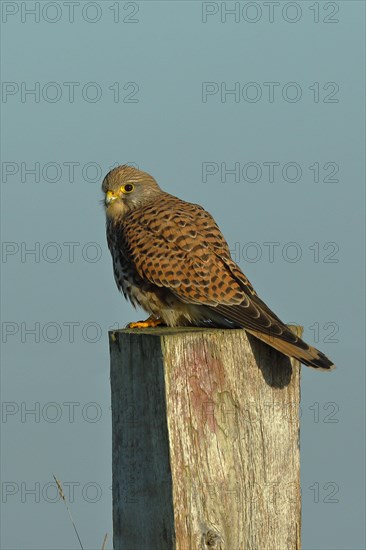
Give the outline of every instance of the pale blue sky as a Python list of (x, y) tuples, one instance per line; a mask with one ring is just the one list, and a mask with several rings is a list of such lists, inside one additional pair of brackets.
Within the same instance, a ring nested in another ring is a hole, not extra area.
[[(130, 161), (153, 174), (164, 189), (188, 201), (200, 203), (216, 217), (238, 262), (261, 296), (284, 321), (303, 324), (305, 338), (331, 356), (339, 369), (327, 375), (303, 367), (301, 446), (304, 550), (364, 549), (364, 312), (363, 277), (364, 255), (364, 2), (280, 2), (272, 14), (263, 2), (239, 3), (240, 11), (226, 17), (220, 2), (107, 2), (80, 2), (73, 15), (64, 3), (40, 3), (39, 12), (29, 13), (35, 2), (2, 2), (2, 272), (3, 359), (2, 364), (2, 549), (77, 549), (77, 541), (61, 502), (53, 502), (52, 472), (65, 483), (75, 483), (72, 509), (85, 549), (100, 548), (106, 531), (112, 541), (111, 496), (111, 437), (108, 330), (141, 318), (116, 291), (106, 241), (100, 187), (102, 176), (114, 165)], [(268, 181), (269, 163), (273, 163), (273, 182)], [(224, 174), (236, 165), (239, 176)]]

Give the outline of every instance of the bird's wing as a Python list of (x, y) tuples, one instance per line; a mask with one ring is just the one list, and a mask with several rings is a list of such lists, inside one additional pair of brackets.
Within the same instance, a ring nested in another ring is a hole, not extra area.
[(248, 279), (231, 258), (228, 245), (212, 216), (201, 207), (181, 200), (168, 194), (164, 195), (140, 211), (133, 211), (124, 221), (124, 244), (133, 261), (139, 275), (144, 279), (158, 286), (168, 288), (182, 300), (188, 303), (199, 304), (211, 307), (216, 313), (239, 326), (249, 329), (258, 330), (270, 335), (277, 335), (294, 342), (297, 338), (268, 307), (260, 300)]
[(133, 261), (139, 275), (144, 279), (161, 287), (167, 287), (185, 302), (215, 306), (220, 304), (229, 306), (242, 303), (246, 293), (254, 293), (253, 287), (243, 274), (240, 282), (236, 280), (226, 262), (232, 263), (229, 248), (221, 232), (211, 215), (200, 206), (182, 201), (165, 193), (163, 196), (139, 211), (132, 211), (125, 219), (123, 223), (124, 246)]

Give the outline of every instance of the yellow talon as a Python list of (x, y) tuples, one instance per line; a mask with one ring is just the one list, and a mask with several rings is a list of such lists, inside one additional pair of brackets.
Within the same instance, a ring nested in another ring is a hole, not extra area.
[(164, 322), (159, 318), (153, 317), (155, 316), (150, 316), (149, 318), (144, 321), (141, 321), (128, 323), (127, 328), (131, 329), (138, 328), (152, 328), (164, 325)]

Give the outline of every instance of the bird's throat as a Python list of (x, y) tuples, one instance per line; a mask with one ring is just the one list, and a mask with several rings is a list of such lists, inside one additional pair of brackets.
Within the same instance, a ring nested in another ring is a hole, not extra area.
[(123, 218), (128, 211), (127, 205), (121, 200), (117, 200), (113, 202), (106, 209), (106, 215), (109, 220), (113, 222), (115, 222)]

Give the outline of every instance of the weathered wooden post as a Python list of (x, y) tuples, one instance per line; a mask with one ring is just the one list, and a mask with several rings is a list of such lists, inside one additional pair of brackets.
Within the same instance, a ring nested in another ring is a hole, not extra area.
[(300, 365), (241, 330), (217, 330), (188, 328), (166, 329), (118, 330), (110, 333), (113, 436), (113, 502), (114, 550), (300, 550), (299, 413), (300, 389)]

